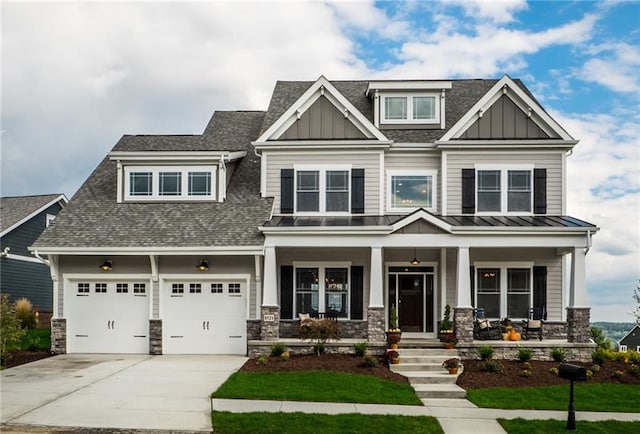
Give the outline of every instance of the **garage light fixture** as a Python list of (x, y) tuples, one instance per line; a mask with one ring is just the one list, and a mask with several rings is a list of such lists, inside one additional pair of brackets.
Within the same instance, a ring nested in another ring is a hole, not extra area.
[(101, 270), (106, 272), (111, 271), (113, 267), (112, 262), (111, 260), (105, 260), (99, 267)]
[(196, 266), (197, 269), (201, 271), (207, 271), (209, 267), (208, 265), (208, 261), (206, 259), (202, 259), (200, 263)]

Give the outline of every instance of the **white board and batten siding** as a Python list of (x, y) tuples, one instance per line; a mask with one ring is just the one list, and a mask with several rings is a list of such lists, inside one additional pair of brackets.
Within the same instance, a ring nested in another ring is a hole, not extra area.
[(505, 153), (483, 153), (470, 151), (463, 153), (447, 153), (447, 215), (461, 215), (462, 203), (462, 195), (461, 174), (463, 168), (473, 168), (475, 164), (494, 165), (502, 165), (533, 164), (535, 168), (546, 168), (547, 180), (547, 215), (562, 215), (562, 184), (563, 180), (562, 171), (562, 153), (557, 152), (539, 153), (515, 152), (511, 154)]
[(363, 168), (365, 172), (365, 214), (378, 215), (380, 211), (380, 179), (381, 151), (352, 151), (354, 152), (335, 150), (337, 151), (321, 151), (279, 152), (271, 151), (262, 153), (267, 156), (266, 181), (266, 196), (275, 198), (274, 203), (274, 214), (280, 214), (280, 183), (281, 169), (292, 169), (296, 165), (314, 165), (320, 167), (324, 166), (328, 168), (332, 165), (341, 165), (350, 164), (354, 168)]
[(393, 152), (385, 154), (385, 174), (381, 181), (381, 185), (384, 190), (385, 194), (384, 200), (385, 212), (387, 212), (387, 204), (389, 203), (388, 178), (388, 171), (398, 170), (409, 171), (413, 170), (418, 171), (424, 170), (437, 171), (437, 180), (436, 178), (437, 192), (436, 202), (437, 206), (436, 213), (441, 213), (440, 198), (442, 197), (441, 166), (441, 160), (439, 155), (428, 153)]

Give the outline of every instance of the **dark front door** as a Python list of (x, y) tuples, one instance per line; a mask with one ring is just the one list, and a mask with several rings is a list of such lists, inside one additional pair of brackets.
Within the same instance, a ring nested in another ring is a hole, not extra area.
[(400, 329), (404, 332), (423, 332), (424, 310), (424, 274), (398, 274), (398, 320)]

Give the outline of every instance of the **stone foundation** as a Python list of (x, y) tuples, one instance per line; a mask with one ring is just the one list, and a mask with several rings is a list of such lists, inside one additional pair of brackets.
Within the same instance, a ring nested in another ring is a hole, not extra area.
[[(282, 339), (266, 341), (258, 340), (248, 342), (248, 357), (257, 357), (263, 354), (271, 355), (271, 347), (277, 343), (282, 343), (286, 345), (291, 354), (310, 354), (314, 352), (313, 343), (309, 341), (304, 341), (297, 339)], [(325, 343), (325, 353), (332, 354), (356, 354), (353, 345), (364, 340), (352, 339), (344, 339), (346, 340), (330, 341)], [(376, 343), (369, 343), (367, 353), (373, 355), (384, 355), (386, 350), (386, 342), (378, 342)]]
[[(342, 339), (358, 339), (367, 340), (367, 329), (368, 325), (367, 321), (356, 320), (344, 321), (338, 320), (339, 336)], [(279, 327), (279, 336), (282, 338), (291, 338), (295, 339), (300, 337), (299, 329), (300, 321), (298, 320), (281, 320)]]
[(384, 307), (368, 307), (367, 312), (367, 339), (369, 343), (382, 342), (386, 342), (385, 327), (385, 312)]
[(162, 320), (158, 319), (149, 319), (149, 354), (154, 355), (162, 355)]
[[(266, 340), (277, 339), (279, 336), (279, 328), (280, 318), (279, 314), (280, 310), (278, 306), (263, 306), (261, 309), (261, 321), (260, 340)], [(269, 319), (268, 321), (265, 321), (265, 317)], [(273, 321), (269, 317), (273, 316)]]
[(567, 323), (559, 321), (545, 321), (543, 327), (543, 339), (548, 339), (567, 340)]
[(51, 320), (51, 352), (54, 354), (66, 354), (67, 351), (66, 346), (66, 319), (62, 318), (55, 318)]
[(261, 321), (259, 320), (247, 320), (246, 331), (247, 329), (247, 339), (250, 340), (256, 340), (260, 339), (261, 327)]
[(590, 308), (585, 308), (567, 307), (567, 341), (574, 343), (587, 343), (591, 342), (590, 325)]
[(454, 326), (456, 337), (459, 343), (468, 342), (473, 342), (473, 308), (468, 308), (454, 307)]
[(552, 361), (551, 353), (553, 349), (558, 347), (566, 349), (567, 355), (567, 361), (586, 362), (590, 362), (592, 357), (592, 353), (595, 348), (595, 344), (591, 343), (571, 343), (564, 341), (548, 342), (531, 339), (533, 340), (509, 341), (496, 341), (492, 340), (484, 341), (477, 341), (470, 343), (458, 344), (456, 348), (460, 357), (464, 359), (480, 359), (478, 352), (479, 348), (483, 346), (489, 346), (493, 348), (495, 352), (494, 359), (513, 360), (517, 359), (517, 355), (518, 349), (522, 348), (531, 349), (533, 353), (532, 360)]

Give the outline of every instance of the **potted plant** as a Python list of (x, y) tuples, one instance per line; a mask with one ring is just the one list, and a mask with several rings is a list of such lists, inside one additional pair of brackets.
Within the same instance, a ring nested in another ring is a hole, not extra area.
[(390, 327), (386, 333), (387, 338), (387, 342), (390, 348), (397, 349), (401, 338), (401, 331), (398, 327), (398, 319), (396, 310), (395, 305), (392, 305), (390, 311)]
[(462, 361), (458, 358), (452, 358), (445, 360), (442, 364), (443, 368), (448, 370), (449, 374), (456, 374), (458, 373), (458, 369), (463, 366)]
[(445, 336), (443, 341), (446, 349), (450, 349), (454, 348), (458, 341), (453, 332)]
[(399, 364), (400, 362), (399, 354), (397, 350), (393, 349), (388, 349), (386, 354), (388, 360), (390, 364)]
[(441, 342), (444, 342), (446, 336), (453, 333), (453, 324), (451, 320), (451, 308), (448, 303), (445, 307), (443, 318), (439, 323), (439, 328), (438, 336)]

